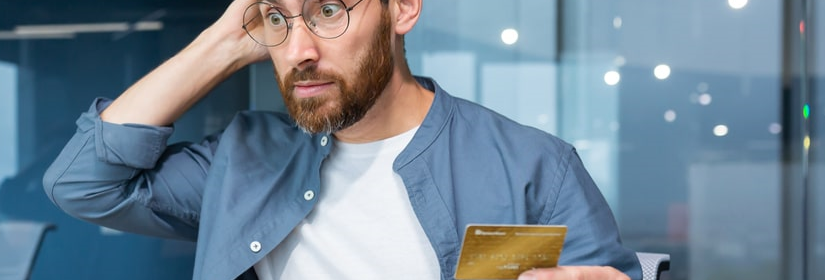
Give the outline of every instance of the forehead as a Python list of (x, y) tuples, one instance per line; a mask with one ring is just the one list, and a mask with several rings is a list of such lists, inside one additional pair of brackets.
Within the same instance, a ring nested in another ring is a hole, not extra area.
[[(262, 2), (268, 3), (277, 8), (282, 12), (289, 14), (299, 14), (304, 2), (308, 2), (301, 0), (265, 0)], [(316, 0), (307, 0), (310, 1), (318, 1)]]

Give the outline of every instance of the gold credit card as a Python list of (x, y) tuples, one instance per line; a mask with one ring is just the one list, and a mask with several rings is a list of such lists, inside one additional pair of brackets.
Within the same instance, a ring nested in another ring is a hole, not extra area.
[(467, 226), (455, 275), (456, 279), (516, 279), (520, 273), (533, 268), (555, 267), (563, 247), (567, 226), (531, 225), (471, 225)]

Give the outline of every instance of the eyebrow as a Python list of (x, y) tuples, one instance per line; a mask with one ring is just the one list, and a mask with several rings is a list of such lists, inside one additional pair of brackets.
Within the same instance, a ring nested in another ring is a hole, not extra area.
[(281, 2), (283, 1), (281, 0), (263, 0), (260, 2), (270, 3), (268, 4), (277, 5), (283, 6), (285, 4)]

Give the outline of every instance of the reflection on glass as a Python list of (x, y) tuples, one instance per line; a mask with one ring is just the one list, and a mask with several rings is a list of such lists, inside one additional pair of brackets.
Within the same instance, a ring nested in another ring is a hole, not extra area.
[(810, 146), (810, 136), (806, 135), (804, 138), (803, 142), (803, 146), (805, 150), (809, 150)]
[(703, 94), (699, 95), (698, 100), (699, 104), (705, 106), (709, 105), (712, 101), (712, 98), (710, 94), (706, 93), (701, 93)]
[(803, 116), (806, 120), (807, 119), (810, 117), (810, 108), (809, 104), (805, 104), (803, 107)]
[(654, 76), (658, 79), (662, 80), (666, 79), (670, 76), (671, 72), (671, 68), (668, 65), (664, 64), (659, 64), (661, 65), (657, 65), (654, 69)]
[(673, 110), (667, 110), (664, 115), (664, 118), (666, 122), (674, 122), (677, 116), (675, 111)]
[(614, 64), (618, 67), (624, 66), (626, 62), (626, 60), (624, 56), (617, 56), (614, 60)]
[(518, 33), (515, 29), (509, 28), (504, 30), (501, 33), (501, 39), (505, 44), (510, 45), (515, 44), (518, 40)]
[(729, 131), (728, 127), (725, 125), (717, 125), (713, 128), (713, 132), (715, 136), (722, 137), (727, 135)]
[(619, 82), (621, 78), (620, 74), (616, 71), (609, 71), (604, 74), (604, 80), (607, 85), (613, 86), (619, 83)]
[(728, 0), (728, 4), (731, 8), (736, 9), (741, 9), (745, 7), (748, 3), (748, 0)]
[(782, 131), (782, 126), (778, 123), (771, 123), (768, 128), (768, 129), (770, 133), (775, 135), (781, 133)]
[(17, 116), (18, 90), (17, 84), (18, 78), (18, 69), (17, 65), (0, 61), (0, 131), (4, 131), (0, 135), (0, 184), (6, 178), (17, 174), (18, 148), (17, 132), (19, 128)]
[(140, 21), (135, 23), (123, 22), (84, 23), (70, 24), (54, 24), (32, 25), (20, 25), (16, 26), (13, 32), (19, 35), (52, 35), (67, 34), (72, 35), (80, 33), (105, 33), (118, 32), (141, 31), (159, 31), (163, 29), (163, 22), (157, 21)]

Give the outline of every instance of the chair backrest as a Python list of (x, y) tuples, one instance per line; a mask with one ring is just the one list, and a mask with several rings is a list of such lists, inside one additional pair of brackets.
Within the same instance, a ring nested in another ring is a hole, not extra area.
[(0, 280), (28, 280), (31, 270), (45, 232), (49, 229), (54, 228), (52, 224), (24, 221), (0, 221)]
[(643, 272), (643, 280), (657, 280), (662, 272), (670, 269), (670, 255), (668, 254), (649, 253), (643, 252), (637, 252), (637, 256), (641, 264)]

